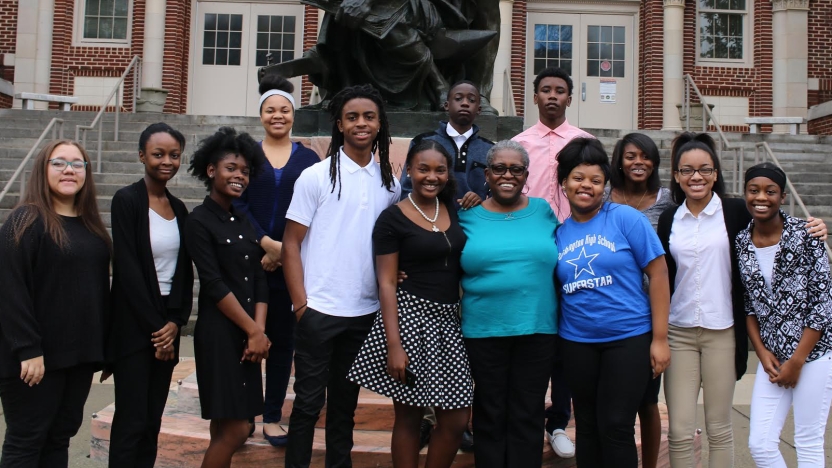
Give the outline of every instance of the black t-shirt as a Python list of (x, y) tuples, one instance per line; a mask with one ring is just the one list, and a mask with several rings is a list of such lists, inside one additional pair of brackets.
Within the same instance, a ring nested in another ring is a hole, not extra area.
[(459, 299), (459, 283), (461, 274), (460, 257), (467, 238), (459, 225), (457, 214), (453, 208), (448, 208), (451, 220), (450, 227), (444, 232), (433, 232), (417, 225), (404, 215), (398, 205), (393, 205), (381, 213), (376, 222), (373, 232), (374, 255), (383, 255), (399, 252), (398, 269), (407, 273), (407, 279), (399, 286), (412, 294), (438, 303), (456, 303)]

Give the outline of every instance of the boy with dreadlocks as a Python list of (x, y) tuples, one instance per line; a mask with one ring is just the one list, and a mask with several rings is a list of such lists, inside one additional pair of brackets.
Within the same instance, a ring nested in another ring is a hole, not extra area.
[[(399, 201), (401, 189), (393, 175), (389, 157), (390, 138), (388, 122), (380, 93), (369, 85), (347, 87), (331, 100), (332, 137), (327, 159), (304, 170), (295, 184), (293, 197), (286, 215), (287, 221), (283, 239), (283, 268), (297, 321), (295, 332), (295, 398), (290, 420), (286, 462), (286, 468), (305, 468), (310, 466), (315, 425), (325, 401), (327, 405), (326, 466), (351, 466), (352, 433), (359, 386), (347, 380), (346, 376), (373, 323), (379, 305), (371, 237), (376, 218), (387, 207)], [(377, 150), (379, 163), (373, 159)]]

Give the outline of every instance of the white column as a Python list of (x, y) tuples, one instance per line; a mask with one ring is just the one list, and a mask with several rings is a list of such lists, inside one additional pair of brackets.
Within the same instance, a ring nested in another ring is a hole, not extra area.
[(501, 22), (500, 29), (499, 44), (494, 66), (493, 85), (490, 102), (493, 107), (498, 111), (499, 115), (504, 115), (504, 110), (506, 100), (511, 98), (504, 95), (505, 87), (505, 71), (510, 68), (511, 60), (512, 18), (513, 8), (513, 0), (500, 0), (499, 5)]
[[(15, 57), (15, 92), (27, 92), (48, 93), (51, 74), (52, 38), (54, 10), (54, 0), (18, 0), (18, 12)], [(35, 102), (35, 109), (46, 109), (49, 104), (42, 102)], [(14, 108), (20, 108), (20, 102), (16, 100), (14, 104)]]
[(684, 102), (684, 80), (683, 76), (684, 42), (683, 30), (684, 26), (684, 0), (663, 0), (664, 12), (664, 19), (663, 30), (664, 34), (663, 55), (663, 129), (677, 130), (681, 128), (681, 123), (676, 105)]
[(164, 45), (166, 0), (146, 0), (143, 54), (142, 65), (141, 88), (162, 88)]
[[(773, 50), (773, 115), (779, 117), (808, 117), (808, 20), (809, 0), (772, 0)], [(773, 130), (777, 133), (786, 133), (789, 127), (776, 125)], [(802, 126), (802, 131), (805, 132), (806, 126)]]

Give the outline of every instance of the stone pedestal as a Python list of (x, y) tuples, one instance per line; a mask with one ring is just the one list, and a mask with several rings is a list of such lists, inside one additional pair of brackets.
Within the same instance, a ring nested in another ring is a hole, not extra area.
[(149, 113), (162, 113), (165, 105), (167, 95), (170, 91), (157, 88), (141, 88), (140, 98), (136, 102), (136, 112)]
[[(689, 105), (690, 111), (690, 126), (689, 131), (694, 132), (699, 132), (703, 131), (703, 105), (700, 103), (692, 103)], [(681, 125), (681, 130), (689, 130), (686, 128), (687, 120), (686, 110), (684, 104), (675, 104), (678, 111), (678, 115)], [(712, 112), (715, 106), (712, 104), (708, 104), (708, 108)], [(710, 124), (710, 118), (706, 116), (709, 120), (708, 124)]]

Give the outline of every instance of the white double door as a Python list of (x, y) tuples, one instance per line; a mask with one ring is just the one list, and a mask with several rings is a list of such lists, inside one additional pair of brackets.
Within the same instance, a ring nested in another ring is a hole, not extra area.
[(634, 15), (609, 14), (565, 14), (529, 11), (527, 23), (527, 41), (525, 119), (524, 123), (526, 127), (533, 125), (538, 119), (538, 111), (533, 101), (533, 79), (542, 69), (552, 66), (561, 67), (571, 74), (574, 87), (571, 107), (567, 109), (567, 118), (570, 124), (587, 129), (636, 129), (636, 60), (635, 53), (636, 19)]
[[(259, 100), (257, 72), (260, 67), (266, 65), (266, 55), (271, 52), (274, 63), (300, 57), (302, 52), (303, 7), (299, 2), (287, 3), (225, 3), (205, 1), (197, 1), (195, 9), (191, 55), (192, 67), (189, 101), (189, 113), (200, 115), (257, 116), (259, 112), (258, 104)], [(290, 79), (295, 85), (294, 95), (296, 102), (300, 102), (300, 77)]]

